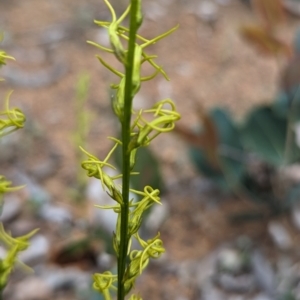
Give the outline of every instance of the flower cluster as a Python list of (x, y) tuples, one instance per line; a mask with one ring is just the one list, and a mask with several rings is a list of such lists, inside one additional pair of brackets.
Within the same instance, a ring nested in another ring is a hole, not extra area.
[[(122, 300), (133, 288), (138, 277), (149, 263), (150, 258), (158, 258), (165, 250), (159, 233), (152, 239), (145, 241), (140, 237), (138, 232), (141, 226), (144, 212), (154, 204), (161, 204), (158, 189), (154, 189), (150, 186), (146, 186), (143, 191), (129, 189), (135, 194), (140, 198), (135, 202), (124, 195), (124, 181), (122, 186), (118, 185), (116, 180), (125, 177), (124, 160), (123, 161), (123, 174), (112, 176), (105, 172), (105, 168), (116, 168), (108, 161), (117, 147), (122, 147), (123, 153), (123, 158), (128, 159), (128, 172), (126, 176), (137, 175), (133, 170), (139, 148), (148, 146), (152, 140), (162, 133), (171, 131), (175, 126), (175, 122), (180, 119), (180, 115), (176, 110), (175, 105), (171, 99), (165, 99), (156, 103), (152, 108), (135, 111), (131, 109), (131, 101), (139, 90), (142, 82), (153, 78), (160, 73), (168, 80), (167, 73), (153, 60), (158, 56), (146, 54), (145, 49), (173, 32), (177, 26), (153, 39), (149, 40), (135, 33), (142, 23), (141, 0), (132, 1), (130, 5), (118, 20), (115, 12), (108, 0), (104, 0), (111, 13), (112, 21), (95, 21), (96, 24), (107, 29), (110, 41), (111, 49), (90, 41), (88, 43), (106, 52), (114, 54), (118, 61), (123, 65), (125, 72), (123, 73), (109, 65), (99, 54), (97, 57), (101, 64), (121, 79), (118, 84), (111, 84), (111, 88), (116, 90), (115, 96), (112, 100), (112, 107), (122, 126), (122, 140), (110, 138), (115, 144), (103, 161), (83, 149), (88, 158), (82, 162), (82, 167), (86, 170), (89, 177), (94, 177), (100, 180), (103, 188), (115, 202), (115, 205), (97, 206), (102, 209), (111, 209), (118, 215), (116, 229), (113, 235), (113, 244), (118, 260), (118, 275), (114, 275), (110, 271), (94, 274), (94, 288), (104, 295), (105, 300), (111, 300), (111, 291), (118, 291), (118, 299)], [(147, 76), (141, 76), (141, 68), (147, 62), (154, 69), (153, 73)], [(130, 14), (131, 16), (131, 25), (129, 29), (121, 25), (122, 21)], [(136, 239), (141, 246), (142, 250), (131, 250), (132, 238)], [(142, 300), (139, 295), (132, 294), (130, 300)], [(128, 123), (128, 137), (125, 142), (124, 136), (127, 132), (124, 128)], [(123, 46), (128, 41), (128, 50)], [(128, 227), (124, 231), (124, 224)], [(120, 292), (121, 287), (124, 291)], [(135, 10), (132, 9), (135, 4)], [(126, 212), (124, 217), (124, 209)]]

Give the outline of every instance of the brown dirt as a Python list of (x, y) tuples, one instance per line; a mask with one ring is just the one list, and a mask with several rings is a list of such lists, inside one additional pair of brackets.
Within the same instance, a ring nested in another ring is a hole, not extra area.
[[(221, 7), (219, 18), (213, 29), (190, 12), (198, 2), (174, 0), (165, 17), (152, 21), (146, 18), (141, 33), (147, 37), (152, 37), (179, 23), (181, 27), (171, 36), (151, 47), (151, 52), (158, 55), (158, 62), (165, 68), (172, 81), (166, 84), (160, 76), (143, 86), (141, 93), (149, 105), (165, 96), (171, 96), (175, 101), (182, 116), (181, 124), (192, 128), (199, 121), (194, 108), (198, 103), (206, 109), (218, 106), (226, 107), (237, 119), (241, 119), (245, 112), (255, 105), (271, 100), (277, 90), (279, 78), (278, 64), (274, 58), (262, 56), (242, 40), (239, 34), (239, 27), (246, 22), (252, 22), (254, 17), (250, 10), (237, 1), (227, 7)], [(48, 1), (31, 0), (23, 1), (12, 0), (0, 2), (0, 26), (13, 40), (14, 46), (7, 47), (17, 58), (24, 69), (30, 68), (19, 49), (30, 49), (35, 47), (46, 28), (54, 24), (70, 24), (75, 27), (71, 37), (59, 43), (53, 51), (62, 57), (68, 68), (67, 74), (50, 86), (35, 89), (13, 86), (6, 83), (0, 85), (0, 99), (4, 99), (5, 93), (10, 89), (15, 89), (11, 99), (11, 105), (23, 107), (28, 114), (29, 118), (40, 124), (47, 139), (62, 155), (62, 164), (53, 177), (46, 180), (44, 184), (46, 188), (57, 202), (67, 202), (69, 207), (74, 205), (67, 193), (73, 179), (77, 164), (71, 139), (76, 123), (74, 112), (75, 87), (79, 74), (85, 70), (92, 76), (87, 107), (91, 113), (91, 125), (88, 137), (88, 149), (101, 157), (105, 156), (111, 144), (105, 138), (116, 131), (108, 100), (108, 85), (116, 79), (98, 63), (95, 54), (100, 53), (93, 47), (86, 44), (86, 39), (94, 39), (98, 29), (90, 21), (79, 30), (75, 25), (80, 23), (79, 12), (84, 11), (91, 18), (108, 17), (107, 10), (102, 2), (94, 0), (84, 1), (80, 0)], [(242, 234), (247, 234), (258, 243), (263, 243), (272, 250), (270, 242), (266, 234), (266, 220), (234, 227), (227, 222), (227, 214), (250, 208), (250, 204), (239, 199), (224, 199), (213, 208), (207, 209), (207, 203), (212, 200), (204, 195), (195, 194), (189, 183), (197, 174), (189, 162), (186, 152), (187, 146), (174, 135), (170, 134), (164, 138), (160, 137), (151, 145), (161, 164), (168, 186), (173, 187), (167, 197), (171, 207), (171, 216), (161, 230), (170, 261), (201, 258), (224, 241), (232, 240)], [(155, 300), (153, 290), (156, 286), (154, 282), (155, 272), (150, 270), (144, 279), (147, 285), (143, 287), (145, 294), (151, 293), (151, 298)], [(297, 20), (289, 19), (283, 30), (286, 39), (291, 40), (297, 24)], [(158, 295), (172, 293), (169, 289), (176, 284), (176, 278), (169, 274), (165, 280), (164, 291)], [(29, 150), (21, 157), (26, 163), (26, 168), (30, 169), (37, 159)], [(114, 63), (110, 56), (103, 53), (101, 55)], [(160, 90), (170, 88), (168, 95)], [(192, 300), (192, 291), (186, 291)], [(297, 241), (299, 236), (295, 234)]]

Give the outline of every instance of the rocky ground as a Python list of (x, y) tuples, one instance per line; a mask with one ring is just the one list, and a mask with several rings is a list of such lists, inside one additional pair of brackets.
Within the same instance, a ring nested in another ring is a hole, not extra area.
[[(27, 116), (26, 128), (1, 140), (0, 171), (16, 184), (27, 184), (23, 190), (6, 196), (1, 220), (14, 235), (21, 235), (36, 227), (41, 229), (32, 240), (31, 247), (20, 256), (20, 260), (33, 268), (34, 273), (29, 273), (18, 265), (5, 292), (4, 299), (19, 300), (77, 299), (94, 300), (102, 298), (91, 290), (91, 274), (115, 267), (115, 261), (107, 246), (107, 233), (112, 231), (111, 217), (103, 215), (92, 206), (106, 197), (97, 181), (89, 180), (87, 192), (78, 203), (73, 199), (79, 163), (76, 158), (77, 145), (71, 139), (77, 127), (75, 112), (75, 85), (82, 71), (88, 73), (91, 79), (87, 104), (90, 120), (86, 149), (100, 157), (104, 157), (111, 146), (106, 137), (116, 134), (116, 125), (109, 103), (108, 85), (116, 79), (100, 66), (95, 56), (99, 51), (85, 42), (90, 39), (107, 46), (108, 40), (104, 31), (92, 23), (93, 19), (109, 19), (110, 15), (102, 1), (90, 0), (41, 1), (37, 0), (11, 0), (0, 2), (0, 27), (5, 33), (3, 48), (17, 59), (1, 70), (1, 75), (7, 79), (0, 87), (0, 99), (4, 99), (7, 90), (14, 89), (10, 105), (22, 107)], [(166, 187), (163, 199), (165, 210), (156, 213), (155, 226), (150, 220), (144, 230), (146, 234), (152, 234), (159, 227), (167, 252), (159, 261), (151, 263), (144, 275), (139, 280), (136, 288), (145, 299), (237, 300), (300, 299), (299, 233), (300, 227), (300, 213), (297, 207), (288, 215), (232, 225), (228, 220), (228, 216), (254, 207), (248, 201), (216, 191), (210, 182), (199, 175), (188, 159), (187, 145), (174, 134), (156, 139), (151, 147), (160, 164)], [(191, 129), (200, 123), (195, 108), (201, 105), (205, 110), (217, 106), (226, 107), (240, 121), (246, 111), (257, 104), (270, 101), (277, 92), (281, 64), (273, 58), (260, 55), (241, 38), (239, 31), (241, 25), (256, 21), (251, 9), (238, 0), (199, 1), (193, 0), (144, 0), (144, 24), (140, 32), (150, 38), (179, 23), (179, 29), (173, 35), (153, 46), (150, 51), (158, 55), (158, 60), (171, 78), (170, 83), (159, 77), (144, 85), (135, 102), (136, 107), (150, 106), (156, 101), (168, 97), (174, 100), (182, 116), (181, 124)], [(282, 29), (282, 35), (287, 42), (291, 41), (299, 22), (298, 18), (290, 16)], [(79, 240), (85, 245), (73, 256), (65, 249)], [(115, 0), (120, 14), (127, 1)], [(117, 64), (107, 53), (101, 53), (111, 64)], [(100, 228), (102, 232), (91, 236), (89, 232)], [(0, 256), (6, 252), (0, 247)]]

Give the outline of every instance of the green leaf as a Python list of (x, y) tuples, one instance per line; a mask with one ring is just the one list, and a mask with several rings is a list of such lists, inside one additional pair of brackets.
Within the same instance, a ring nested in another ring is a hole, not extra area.
[(300, 184), (298, 184), (289, 189), (289, 190), (286, 197), (285, 201), (287, 208), (289, 208), (299, 203), (300, 197)]
[[(287, 140), (287, 120), (279, 116), (268, 106), (262, 106), (255, 109), (250, 113), (241, 129), (241, 134), (245, 147), (249, 150), (253, 152), (264, 161), (276, 166), (280, 166), (286, 163), (291, 163), (300, 158), (300, 151), (295, 142), (294, 132), (290, 132), (289, 142)], [(287, 151), (286, 148), (286, 143), (287, 145)]]

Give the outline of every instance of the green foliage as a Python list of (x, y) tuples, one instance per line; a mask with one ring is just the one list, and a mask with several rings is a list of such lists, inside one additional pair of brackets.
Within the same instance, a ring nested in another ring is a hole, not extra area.
[(288, 128), (288, 120), (277, 115), (270, 106), (263, 106), (256, 108), (247, 116), (245, 124), (241, 127), (241, 135), (245, 147), (259, 156), (259, 158), (268, 163), (277, 167), (281, 166), (288, 163), (292, 163), (296, 161), (300, 158), (300, 154), (299, 147), (296, 145), (294, 133), (290, 143), (288, 157), (286, 157), (286, 145)]
[[(299, 194), (299, 185), (293, 186), (287, 190), (283, 194), (278, 195), (274, 186), (274, 176), (279, 174), (279, 168), (300, 160), (300, 150), (296, 142), (295, 132), (291, 129), (293, 122), (290, 121), (289, 114), (278, 114), (278, 110), (272, 104), (255, 107), (246, 117), (242, 124), (236, 124), (230, 116), (230, 114), (219, 108), (213, 110), (206, 118), (209, 118), (214, 125), (214, 131), (211, 131), (216, 135), (218, 143), (215, 150), (217, 154), (217, 163), (211, 160), (209, 154), (203, 146), (202, 133), (194, 136), (195, 141), (201, 141), (201, 143), (192, 143), (189, 150), (191, 159), (199, 171), (206, 176), (212, 179), (221, 189), (227, 192), (230, 191), (245, 196), (256, 203), (267, 207), (272, 214), (278, 214), (287, 211), (295, 201)], [(242, 214), (244, 219), (251, 219), (264, 216), (258, 211)], [(264, 182), (260, 182), (259, 177), (265, 178)], [(257, 166), (255, 171), (251, 171), (255, 165)], [(243, 219), (239, 216), (235, 220)]]
[[(111, 84), (111, 88), (116, 90), (115, 96), (112, 100), (113, 111), (121, 125), (122, 130), (121, 139), (110, 137), (114, 145), (106, 157), (102, 160), (82, 149), (89, 159), (82, 161), (82, 167), (86, 170), (89, 177), (94, 177), (100, 180), (103, 188), (115, 202), (115, 205), (98, 207), (104, 209), (113, 209), (118, 216), (115, 232), (113, 234), (113, 247), (118, 259), (118, 274), (113, 274), (109, 271), (94, 274), (94, 288), (102, 294), (106, 300), (111, 299), (111, 291), (117, 291), (118, 300), (123, 300), (132, 289), (137, 278), (149, 263), (150, 258), (157, 258), (165, 251), (159, 233), (153, 238), (145, 241), (138, 234), (144, 216), (144, 212), (154, 204), (161, 204), (159, 196), (160, 191), (155, 187), (147, 185), (140, 189), (130, 189), (131, 176), (144, 176), (137, 174), (134, 168), (136, 164), (140, 150), (149, 145), (152, 140), (162, 133), (174, 130), (175, 122), (181, 118), (172, 100), (165, 99), (156, 103), (151, 109), (132, 110), (132, 100), (139, 90), (142, 82), (150, 80), (160, 73), (168, 80), (166, 73), (154, 60), (157, 56), (146, 54), (145, 49), (174, 31), (176, 27), (153, 39), (149, 40), (137, 34), (138, 29), (142, 23), (141, 0), (133, 0), (118, 20), (115, 12), (108, 0), (104, 1), (111, 13), (112, 21), (96, 21), (95, 23), (108, 30), (111, 48), (107, 48), (93, 42), (89, 43), (106, 52), (114, 54), (123, 67), (124, 73), (110, 66), (101, 56), (96, 56), (101, 64), (119, 78), (119, 83)], [(111, 176), (104, 170), (108, 168), (116, 169), (109, 161), (117, 148), (121, 148), (122, 156), (121, 163), (122, 174)], [(151, 75), (141, 76), (141, 69), (144, 64), (149, 64), (155, 69)], [(142, 250), (131, 250), (132, 238), (136, 238)], [(140, 199), (136, 203), (129, 199), (129, 192), (135, 193)], [(130, 18), (130, 28), (123, 27), (122, 23), (129, 14)], [(129, 299), (141, 299), (140, 295), (132, 294)], [(119, 186), (115, 181), (122, 177), (122, 186)], [(127, 50), (125, 46), (127, 41)]]

